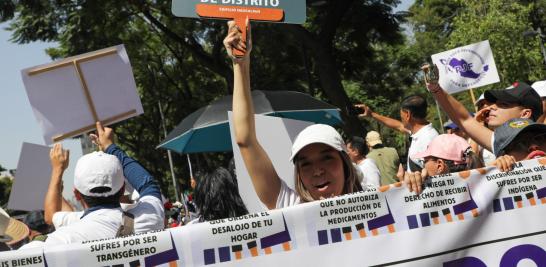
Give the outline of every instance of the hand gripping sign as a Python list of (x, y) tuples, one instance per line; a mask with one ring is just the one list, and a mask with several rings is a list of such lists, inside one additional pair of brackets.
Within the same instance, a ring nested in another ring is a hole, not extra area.
[[(295, 24), (301, 24), (305, 22), (306, 13), (305, 4), (305, 0), (173, 0), (172, 10), (174, 15), (182, 17), (202, 18), (225, 19), (234, 20), (242, 32), (243, 41), (246, 41), (247, 31), (247, 20), (290, 23)], [(244, 52), (236, 50), (232, 52), (236, 56), (242, 56)]]

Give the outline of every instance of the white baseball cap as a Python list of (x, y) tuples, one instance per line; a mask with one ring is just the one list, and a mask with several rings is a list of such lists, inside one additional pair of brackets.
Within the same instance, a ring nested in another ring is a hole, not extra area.
[(542, 81), (538, 81), (532, 84), (531, 86), (539, 95), (542, 98), (546, 97), (546, 80)]
[[(74, 186), (82, 195), (97, 197), (106, 197), (116, 194), (122, 187), (124, 183), (123, 169), (119, 161), (115, 156), (101, 152), (95, 152), (82, 156), (78, 161), (75, 168), (74, 181)], [(91, 190), (98, 187), (109, 187), (111, 190), (107, 192), (99, 193), (91, 192)]]
[(315, 124), (307, 127), (299, 133), (294, 142), (292, 146), (292, 153), (290, 159), (292, 161), (300, 150), (310, 144), (316, 143), (320, 143), (325, 144), (339, 151), (343, 151), (347, 152), (345, 144), (340, 134), (331, 126), (323, 124)]

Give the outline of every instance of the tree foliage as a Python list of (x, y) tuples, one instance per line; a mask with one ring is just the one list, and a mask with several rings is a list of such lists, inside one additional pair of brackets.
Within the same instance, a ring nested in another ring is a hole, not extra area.
[(9, 198), (13, 182), (11, 178), (10, 177), (0, 176), (0, 207), (4, 207), (7, 205)]
[[(201, 20), (174, 17), (171, 13), (171, 1), (133, 0), (129, 1), (85, 0), (72, 1), (64, 0), (13, 0), (3, 7), (1, 19), (10, 21), (13, 42), (56, 41), (59, 45), (46, 51), (53, 58), (61, 58), (123, 43), (128, 51), (145, 113), (141, 116), (122, 123), (116, 129), (121, 145), (161, 180), (164, 193), (169, 187), (170, 176), (165, 152), (154, 149), (163, 138), (159, 109), (159, 102), (165, 114), (167, 129), (172, 129), (187, 115), (218, 97), (231, 93), (231, 67), (223, 49), (222, 40), (226, 32), (225, 21)], [(401, 18), (391, 12), (398, 0), (366, 1), (344, 0), (308, 1), (308, 19), (305, 25), (254, 23), (253, 28), (254, 45), (252, 71), (252, 88), (264, 90), (295, 90), (309, 93), (345, 110), (355, 99), (381, 97), (385, 101), (398, 101), (402, 87), (394, 82), (391, 45), (401, 45), (404, 40), (399, 25)], [(221, 165), (227, 165), (231, 154), (199, 154), (191, 157), (202, 171)], [(356, 118), (343, 114), (346, 124), (342, 126), (347, 134), (362, 135), (366, 129)], [(184, 184), (189, 174), (183, 157), (175, 156), (176, 173), (180, 184)], [(365, 93), (351, 99), (345, 89), (346, 84), (352, 84)], [(383, 94), (385, 86), (392, 87), (388, 95)], [(412, 83), (401, 74), (397, 79)]]

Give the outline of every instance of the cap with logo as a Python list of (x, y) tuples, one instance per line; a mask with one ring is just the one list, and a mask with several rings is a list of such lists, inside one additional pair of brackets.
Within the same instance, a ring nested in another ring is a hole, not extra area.
[(492, 90), (486, 91), (484, 94), (485, 99), (490, 102), (494, 103), (500, 100), (509, 103), (513, 103), (528, 108), (532, 109), (532, 119), (537, 120), (543, 112), (541, 100), (539, 95), (532, 87), (525, 83), (521, 82), (522, 83), (516, 83), (513, 88), (508, 89)]
[(329, 146), (339, 151), (347, 151), (346, 146), (340, 134), (331, 126), (323, 124), (315, 124), (307, 127), (299, 133), (294, 142), (292, 146), (292, 153), (290, 159), (292, 162), (299, 151), (308, 145), (315, 143), (321, 143)]
[(521, 118), (516, 118), (508, 121), (501, 126), (495, 129), (494, 136), (493, 152), (497, 157), (502, 155), (504, 149), (521, 133), (535, 130), (540, 131), (546, 131), (546, 125), (535, 122), (529, 119)]
[[(95, 152), (82, 156), (78, 161), (75, 168), (74, 181), (74, 186), (82, 195), (97, 197), (104, 197), (116, 194), (122, 187), (124, 183), (123, 169), (119, 161), (115, 156), (101, 152)], [(104, 189), (99, 192), (93, 189), (100, 188)]]

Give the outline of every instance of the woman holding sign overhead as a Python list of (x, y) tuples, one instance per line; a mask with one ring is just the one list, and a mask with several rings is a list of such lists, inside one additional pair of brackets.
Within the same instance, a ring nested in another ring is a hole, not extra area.
[[(363, 190), (357, 180), (357, 171), (347, 155), (345, 143), (338, 132), (331, 126), (320, 124), (310, 126), (299, 133), (292, 147), (292, 154), (291, 159), (295, 165), (295, 177), (296, 191), (290, 189), (279, 177), (269, 157), (257, 140), (256, 134), (253, 105), (250, 92), (250, 60), (251, 44), (250, 25), (248, 31), (248, 43), (244, 42), (241, 37), (241, 29), (230, 20), (228, 35), (224, 40), (224, 44), (233, 62), (234, 80), (233, 107), (233, 116), (235, 137), (256, 192), (261, 201), (270, 209), (280, 208), (294, 205), (303, 202), (308, 202)], [(233, 56), (233, 50), (238, 50), (245, 53), (241, 58)]]

